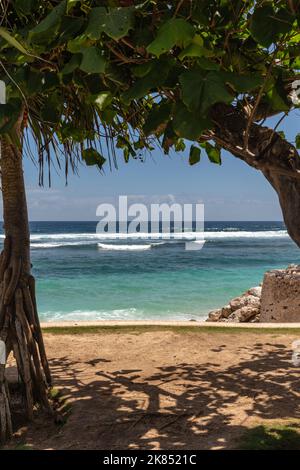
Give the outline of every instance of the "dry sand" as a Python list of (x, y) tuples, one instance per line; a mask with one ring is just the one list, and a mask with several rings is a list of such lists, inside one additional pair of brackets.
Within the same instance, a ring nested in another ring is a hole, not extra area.
[(186, 322), (189, 328), (184, 329), (158, 326), (142, 330), (131, 328), (76, 334), (54, 334), (45, 330), (45, 340), (55, 385), (67, 399), (71, 409), (65, 425), (56, 425), (49, 418), (46, 425), (39, 413), (28, 427), (19, 425), (17, 433), (9, 447), (26, 444), (36, 449), (207, 449), (234, 448), (237, 444), (237, 439), (246, 428), (264, 421), (285, 421), (300, 417), (300, 384), (299, 367), (293, 366), (291, 342), (300, 338), (300, 331), (245, 330), (194, 328), (192, 322)]

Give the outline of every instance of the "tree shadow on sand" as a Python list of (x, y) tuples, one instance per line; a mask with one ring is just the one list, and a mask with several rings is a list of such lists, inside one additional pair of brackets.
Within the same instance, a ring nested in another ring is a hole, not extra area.
[(26, 435), (26, 441), (35, 447), (63, 449), (194, 449), (231, 448), (236, 446), (236, 439), (244, 433), (248, 417), (266, 420), (300, 418), (299, 393), (300, 382), (299, 369), (292, 365), (290, 354), (285, 345), (277, 344), (268, 344), (269, 350), (266, 354), (265, 345), (257, 343), (250, 347), (241, 347), (237, 352), (248, 354), (249, 359), (241, 361), (237, 364), (226, 367), (217, 362), (204, 364), (184, 363), (156, 368), (154, 374), (148, 376), (144, 374), (142, 360), (139, 368), (127, 370), (112, 370), (109, 361), (95, 357), (85, 364), (70, 361), (66, 356), (50, 360), (54, 381), (64, 395), (71, 400), (72, 411), (65, 425), (58, 430), (50, 426), (47, 435), (40, 434), (38, 438), (33, 426)]

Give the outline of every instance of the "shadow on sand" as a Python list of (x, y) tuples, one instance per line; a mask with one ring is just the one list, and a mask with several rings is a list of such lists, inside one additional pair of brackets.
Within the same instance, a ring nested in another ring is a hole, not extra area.
[(191, 449), (234, 448), (237, 444), (237, 438), (244, 433), (249, 417), (262, 420), (295, 419), (300, 417), (299, 394), (300, 385), (299, 368), (293, 367), (290, 360), (290, 352), (283, 344), (268, 344), (269, 352), (265, 353), (265, 345), (256, 342), (250, 350), (249, 345), (236, 350), (241, 353), (246, 352), (250, 358), (225, 368), (218, 361), (204, 364), (184, 363), (156, 368), (155, 373), (148, 375), (143, 371), (143, 361), (136, 359), (141, 368), (126, 370), (111, 370), (110, 361), (102, 358), (95, 358), (83, 364), (70, 361), (67, 357), (53, 358), (51, 364), (55, 384), (67, 398), (71, 399), (72, 410), (66, 424), (58, 429), (50, 423), (46, 433), (44, 423), (32, 426), (26, 434), (26, 442), (37, 448), (74, 449)]

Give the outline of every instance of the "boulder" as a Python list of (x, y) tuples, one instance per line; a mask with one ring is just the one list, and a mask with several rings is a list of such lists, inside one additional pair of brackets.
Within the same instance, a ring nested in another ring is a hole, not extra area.
[(220, 309), (213, 311), (209, 312), (207, 321), (214, 322), (220, 321), (220, 320), (222, 317), (222, 309)]
[(252, 295), (248, 295), (247, 292), (245, 295), (238, 297), (234, 299), (230, 302), (230, 305), (233, 311), (234, 311), (241, 308), (245, 306), (259, 307), (260, 303), (260, 298), (256, 296)]
[(232, 311), (232, 308), (230, 304), (227, 305), (221, 309), (222, 313), (222, 318), (227, 318), (231, 315)]
[(247, 291), (248, 293), (249, 294), (259, 298), (261, 297), (262, 287), (260, 286), (255, 286), (257, 287), (253, 287)]
[(248, 322), (256, 317), (260, 312), (260, 311), (259, 307), (247, 306), (243, 306), (235, 311), (229, 318), (229, 322)]
[(260, 310), (260, 297), (261, 287), (257, 286), (250, 289), (246, 292), (240, 296), (233, 299), (227, 305), (222, 308), (213, 311), (209, 313), (207, 321), (216, 322), (257, 322), (259, 318)]
[(229, 304), (220, 309), (214, 311), (209, 314), (208, 321), (233, 322), (300, 322), (300, 266), (293, 264), (284, 269), (279, 269), (270, 271), (265, 274), (262, 286), (257, 286), (250, 289), (242, 295), (231, 300)]

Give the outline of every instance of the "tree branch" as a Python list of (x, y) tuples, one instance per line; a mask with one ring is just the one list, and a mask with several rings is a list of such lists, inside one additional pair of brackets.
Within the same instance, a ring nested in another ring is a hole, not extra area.
[(216, 104), (212, 111), (212, 119), (215, 124), (215, 128), (211, 138), (223, 148), (255, 168), (262, 171), (269, 171), (299, 180), (300, 176), (300, 158), (296, 148), (273, 129), (253, 123), (251, 125), (249, 129), (249, 139), (248, 148), (244, 148), (244, 134), (248, 124), (248, 117), (240, 110), (232, 106), (223, 104)]

